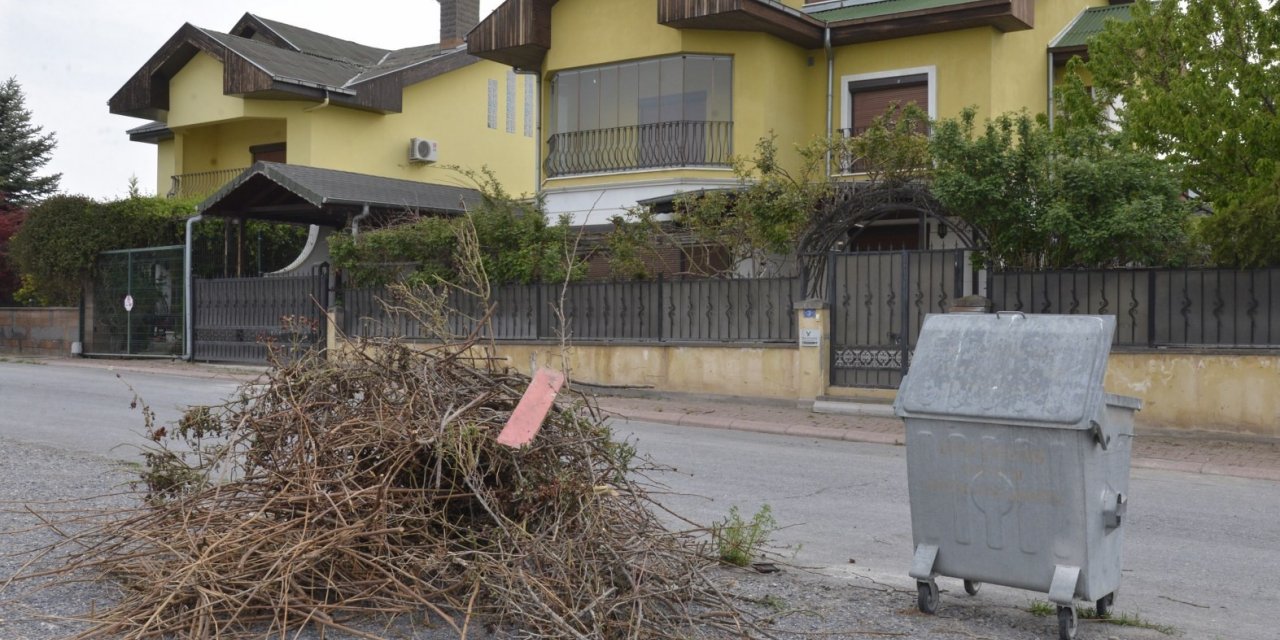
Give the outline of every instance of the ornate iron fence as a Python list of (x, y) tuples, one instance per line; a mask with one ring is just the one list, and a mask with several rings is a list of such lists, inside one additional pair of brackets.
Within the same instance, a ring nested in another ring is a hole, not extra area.
[(1078, 271), (1002, 272), (992, 274), (989, 296), (997, 310), (1016, 310), (1030, 313), (1097, 314), (1117, 316), (1116, 346), (1146, 347), (1187, 346), (1240, 348), (1280, 347), (1280, 268), (1255, 270), (1201, 269), (1149, 269)]
[[(619, 282), (523, 285), (496, 286), (489, 301), (494, 306), (488, 325), (479, 327), (481, 334), (498, 340), (545, 340), (561, 338), (561, 332), (574, 341), (729, 342), (793, 343), (799, 338), (793, 307), (802, 297), (799, 278), (735, 279)], [(351, 336), (433, 338), (411, 315), (387, 309), (399, 304), (387, 289), (349, 288), (343, 291), (344, 329)], [(444, 329), (456, 336), (476, 332), (478, 320), (484, 316), (485, 301), (453, 293), (445, 306), (450, 312)]]
[(978, 284), (969, 262), (970, 250), (948, 250), (834, 253), (828, 256), (826, 282), (828, 289), (826, 296), (831, 308), (831, 385), (847, 387), (896, 388), (909, 368), (911, 354), (926, 314), (945, 313), (956, 299), (975, 292)]
[(544, 165), (548, 177), (649, 168), (693, 166), (727, 166), (731, 163), (733, 123), (724, 121), (673, 121), (647, 124), (553, 134), (548, 141), (548, 156)]

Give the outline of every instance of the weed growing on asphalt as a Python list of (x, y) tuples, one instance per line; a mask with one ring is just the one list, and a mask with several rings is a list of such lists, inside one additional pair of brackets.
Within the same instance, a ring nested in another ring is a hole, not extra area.
[(778, 527), (769, 505), (765, 504), (748, 520), (743, 519), (737, 505), (731, 506), (727, 517), (711, 526), (711, 537), (713, 546), (720, 561), (732, 565), (741, 567), (749, 565), (754, 557), (759, 554), (760, 549)]
[[(1100, 617), (1094, 607), (1079, 607), (1077, 611), (1078, 617), (1083, 620), (1089, 620), (1099, 623), (1120, 626), (1132, 627), (1153, 630), (1165, 635), (1173, 636), (1180, 635), (1177, 627), (1152, 622), (1143, 618), (1138, 613), (1114, 612), (1107, 617)], [(1027, 609), (1033, 616), (1044, 617), (1056, 615), (1057, 608), (1055, 604), (1041, 600), (1031, 601)]]
[(1038, 617), (1048, 617), (1056, 614), (1056, 606), (1046, 601), (1038, 600), (1031, 602), (1028, 609), (1031, 614)]

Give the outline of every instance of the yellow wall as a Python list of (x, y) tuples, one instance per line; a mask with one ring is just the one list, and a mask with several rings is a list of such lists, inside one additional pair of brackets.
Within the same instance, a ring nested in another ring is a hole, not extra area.
[[(585, 383), (652, 387), (656, 390), (761, 398), (796, 399), (800, 394), (797, 384), (797, 348), (752, 348), (654, 345), (644, 346), (579, 345), (571, 346), (567, 353), (568, 369), (573, 380)], [(528, 374), (531, 362), (563, 370), (567, 367), (561, 350), (555, 345), (507, 344), (498, 344), (494, 355), (505, 360), (506, 365)]]
[[(893, 401), (894, 390), (836, 388), (810, 385), (815, 374), (825, 378), (823, 351), (792, 346), (761, 347), (591, 344), (575, 344), (564, 353), (557, 345), (497, 343), (492, 354), (508, 366), (528, 374), (532, 363), (570, 371), (572, 379), (586, 383), (643, 387), (662, 392), (747, 397), (811, 402), (819, 395), (865, 401)], [(1110, 354), (1105, 387), (1110, 392), (1142, 399), (1145, 406), (1134, 416), (1139, 429), (1162, 431), (1200, 431), (1280, 438), (1280, 361), (1280, 355), (1233, 354), (1211, 355), (1147, 352)]]
[(991, 101), (993, 115), (1025, 108), (1034, 114), (1047, 112), (1048, 72), (1047, 45), (1086, 8), (1108, 4), (1103, 0), (1037, 0), (1034, 30), (1005, 33), (994, 40), (992, 50), (992, 75), (995, 79)]
[[(524, 136), (524, 76), (515, 75), (515, 133), (507, 132), (507, 85), (509, 68), (487, 60), (406, 88), (402, 113), (385, 115), (342, 108), (328, 108), (312, 112), (310, 161), (313, 165), (425, 182), (468, 184), (445, 165), (456, 165), (477, 170), (486, 165), (497, 174), (507, 191), (516, 195), (533, 193), (534, 136)], [(432, 139), (439, 143), (440, 161), (433, 165), (409, 163), (408, 144), (412, 137)], [(488, 82), (491, 78), (498, 83), (497, 128), (488, 128)]]
[[(562, 70), (684, 53), (726, 55), (733, 56), (733, 152), (738, 155), (751, 155), (757, 142), (771, 131), (777, 134), (784, 163), (793, 169), (799, 162), (794, 146), (820, 134), (825, 116), (821, 100), (825, 97), (825, 66), (820, 62), (807, 66), (811, 53), (766, 34), (747, 32), (680, 30), (657, 24), (657, 0), (561, 0), (552, 9), (552, 45), (544, 62), (543, 114), (550, 114), (550, 77)], [(615, 176), (604, 181), (612, 183), (652, 180), (656, 173), (669, 179), (679, 177), (668, 171), (644, 171)], [(555, 187), (578, 187), (596, 183), (592, 178), (556, 178)], [(725, 169), (710, 178), (732, 178), (732, 173)], [(544, 137), (554, 132), (547, 126)]]
[(173, 175), (180, 173), (176, 164), (176, 153), (177, 143), (175, 139), (162, 141), (157, 144), (157, 172), (156, 195), (162, 197), (167, 194), (171, 186)]
[(223, 95), (223, 65), (210, 55), (199, 51), (170, 81), (170, 106), (166, 121), (171, 129), (244, 117), (244, 101), (239, 98)]
[(191, 173), (249, 167), (252, 163), (252, 155), (248, 149), (252, 146), (286, 141), (286, 121), (282, 119), (240, 119), (235, 121), (183, 129), (176, 133), (183, 137), (182, 167), (184, 173)]
[[(157, 150), (159, 193), (169, 190), (169, 175), (245, 167), (251, 164), (250, 146), (286, 141), (289, 163), (441, 184), (468, 184), (446, 164), (478, 170), (487, 165), (510, 193), (533, 193), (534, 137), (524, 135), (524, 77), (516, 76), (516, 133), (506, 132), (507, 67), (486, 60), (405, 88), (402, 113), (382, 114), (332, 105), (320, 107), (318, 102), (245, 99), (222, 95), (222, 63), (200, 52), (172, 80), (168, 123), (176, 138)], [(409, 139), (415, 137), (430, 138), (440, 143), (440, 161), (433, 165), (408, 162)], [(487, 128), (488, 79), (498, 80), (498, 129)]]
[(1110, 357), (1106, 381), (1107, 391), (1143, 398), (1145, 407), (1136, 417), (1138, 424), (1159, 428), (1226, 432), (1280, 438), (1280, 355), (1165, 353), (1113, 353)]

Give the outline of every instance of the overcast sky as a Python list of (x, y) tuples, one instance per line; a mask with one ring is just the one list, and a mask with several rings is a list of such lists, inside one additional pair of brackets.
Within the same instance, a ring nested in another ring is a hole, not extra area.
[[(0, 0), (0, 80), (15, 76), (22, 87), (35, 124), (55, 133), (58, 144), (44, 173), (62, 172), (61, 190), (103, 199), (125, 195), (130, 176), (137, 176), (144, 192), (154, 192), (156, 181), (155, 145), (129, 141), (124, 132), (147, 121), (108, 113), (107, 101), (184, 22), (226, 33), (246, 12), (376, 47), (392, 49), (438, 42), (440, 6), (436, 0), (379, 0), (360, 2), (329, 0), (215, 0), (206, 3), (175, 0)], [(481, 18), (501, 4), (501, 0), (481, 0)]]

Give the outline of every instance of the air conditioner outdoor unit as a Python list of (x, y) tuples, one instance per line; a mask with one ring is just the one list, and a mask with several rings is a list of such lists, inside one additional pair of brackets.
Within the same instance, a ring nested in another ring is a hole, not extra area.
[(436, 141), (418, 138), (412, 138), (410, 142), (409, 157), (410, 161), (420, 163), (432, 163), (438, 161), (438, 144)]

